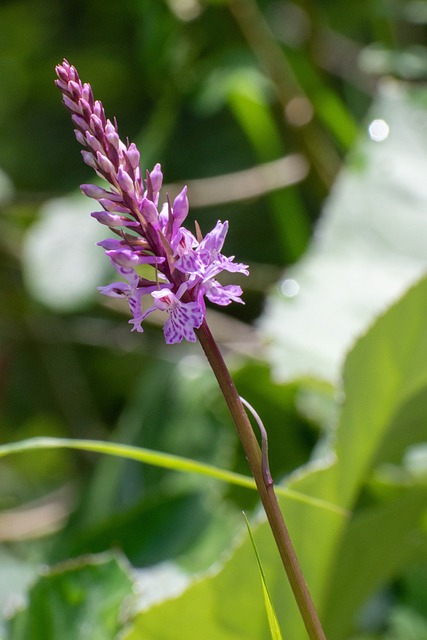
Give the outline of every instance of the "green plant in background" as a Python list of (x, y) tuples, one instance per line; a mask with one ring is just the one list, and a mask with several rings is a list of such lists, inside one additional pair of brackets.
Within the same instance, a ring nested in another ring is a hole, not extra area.
[[(0, 590), (5, 638), (88, 637), (167, 638), (271, 638), (252, 544), (242, 532), (241, 511), (257, 508), (256, 496), (215, 384), (193, 346), (164, 347), (156, 313), (144, 320), (144, 340), (116, 320), (121, 300), (96, 301), (96, 285), (114, 279), (106, 270), (89, 207), (77, 194), (63, 197), (67, 189), (87, 180), (87, 171), (77, 160), (52, 92), (50, 68), (61, 54), (76, 61), (112, 113), (120, 113), (122, 126), (144, 151), (145, 166), (161, 159), (172, 201), (187, 183), (192, 204), (189, 218), (209, 230), (218, 219), (231, 221), (226, 247), (251, 265), (243, 305), (230, 305), (219, 315), (208, 309), (209, 323), (227, 357), (239, 392), (253, 403), (268, 426), (270, 463), (280, 503), (329, 640), (401, 640), (424, 637), (426, 625), (425, 435), (424, 326), (426, 118), (424, 30), (427, 19), (422, 3), (309, 3), (268, 0), (215, 3), (140, 0), (122, 5), (106, 0), (101, 13), (93, 0), (70, 12), (66, 3), (21, 1), (0, 6), (3, 39), (0, 54), (1, 267), (0, 384), (2, 440), (0, 468)], [(283, 637), (306, 640), (305, 630), (283, 576), (267, 525), (253, 514), (251, 526)], [(310, 242), (312, 223), (322, 210), (316, 233)], [(39, 577), (38, 566), (53, 565)]]

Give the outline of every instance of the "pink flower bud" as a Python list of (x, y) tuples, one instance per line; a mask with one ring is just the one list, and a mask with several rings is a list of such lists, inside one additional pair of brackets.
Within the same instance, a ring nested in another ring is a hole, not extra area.
[(96, 137), (92, 135), (88, 130), (85, 134), (86, 144), (94, 153), (99, 152), (102, 154), (104, 153), (104, 150), (101, 144)]
[(113, 195), (108, 191), (96, 185), (90, 184), (82, 184), (80, 187), (81, 191), (87, 196), (99, 200), (102, 198)]
[(77, 115), (72, 115), (72, 120), (75, 126), (79, 129), (85, 132), (85, 131), (89, 130), (89, 126), (85, 120), (81, 116)]
[(132, 169), (136, 170), (139, 166), (140, 162), (140, 155), (138, 150), (135, 144), (131, 143), (127, 149), (126, 151), (126, 155), (132, 168)]
[(188, 214), (189, 209), (189, 205), (187, 195), (187, 187), (185, 186), (178, 196), (175, 198), (172, 209), (173, 211), (173, 232), (176, 233)]
[(80, 130), (76, 129), (74, 131), (77, 141), (84, 146), (86, 146), (86, 140), (83, 134)]
[(80, 103), (77, 103), (72, 99), (65, 95), (63, 97), (64, 106), (65, 105), (67, 109), (69, 109), (72, 113), (76, 113), (81, 114), (82, 110), (79, 104)]
[(117, 174), (117, 181), (123, 191), (127, 193), (132, 194), (134, 190), (134, 184), (128, 173), (127, 173), (121, 168), (119, 168)]
[(158, 225), (158, 212), (156, 207), (153, 202), (146, 198), (143, 198), (140, 207), (140, 211), (145, 220), (150, 224), (157, 227)]
[(91, 152), (90, 151), (82, 150), (81, 153), (83, 157), (84, 162), (89, 166), (96, 170), (98, 169), (97, 164)]
[(91, 216), (101, 223), (110, 227), (119, 227), (123, 226), (128, 227), (134, 227), (139, 225), (139, 223), (124, 217), (104, 211), (100, 211), (91, 213)]
[(99, 167), (102, 171), (105, 174), (109, 176), (114, 176), (116, 172), (114, 167), (112, 163), (106, 156), (99, 152), (97, 152), (96, 155), (96, 159)]
[(157, 163), (154, 168), (150, 173), (150, 178), (153, 191), (154, 193), (159, 192), (162, 186), (163, 176), (160, 163)]

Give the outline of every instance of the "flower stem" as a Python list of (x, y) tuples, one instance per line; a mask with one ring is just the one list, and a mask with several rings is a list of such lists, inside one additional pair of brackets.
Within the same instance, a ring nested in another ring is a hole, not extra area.
[(326, 640), (323, 630), (298, 561), (274, 491), (274, 485), (265, 481), (265, 476), (263, 472), (262, 453), (246, 412), (224, 360), (205, 320), (196, 332), (202, 347), (216, 377), (234, 422), (259, 493), (260, 497), (293, 592), (310, 640)]

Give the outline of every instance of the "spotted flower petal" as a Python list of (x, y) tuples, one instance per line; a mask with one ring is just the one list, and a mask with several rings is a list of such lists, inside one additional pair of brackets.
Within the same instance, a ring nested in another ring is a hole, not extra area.
[(241, 299), (242, 291), (241, 287), (237, 285), (221, 285), (217, 280), (209, 280), (202, 288), (202, 292), (212, 303), (223, 306), (228, 306), (231, 302), (244, 303)]
[(204, 312), (201, 306), (196, 302), (182, 302), (177, 296), (167, 289), (162, 289), (159, 291), (153, 291), (151, 295), (154, 299), (154, 304), (150, 311), (157, 309), (167, 312), (169, 317), (166, 321), (164, 327), (164, 335), (167, 344), (171, 344), (181, 342), (184, 337), (187, 341), (196, 342), (196, 336), (193, 329), (201, 327), (204, 317)]

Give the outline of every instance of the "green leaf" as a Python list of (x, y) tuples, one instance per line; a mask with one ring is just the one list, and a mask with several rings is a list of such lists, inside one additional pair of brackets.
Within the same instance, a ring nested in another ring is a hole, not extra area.
[[(346, 398), (337, 434), (336, 451), (338, 458), (338, 503), (351, 507), (364, 480), (377, 462), (394, 461), (401, 458), (408, 444), (425, 439), (427, 435), (427, 426), (425, 420), (427, 384), (427, 325), (425, 321), (427, 314), (427, 278), (424, 278), (398, 303), (382, 316), (364, 337), (360, 339), (348, 357), (343, 375)], [(402, 429), (408, 433), (400, 435)]]
[(427, 622), (426, 618), (416, 611), (412, 610), (409, 608), (401, 606), (402, 607), (397, 607), (392, 611), (390, 625), (390, 634), (386, 636), (386, 640), (424, 640), (427, 636)]
[[(142, 500), (133, 507), (111, 515), (94, 524), (83, 527), (71, 527), (56, 544), (53, 557), (60, 560), (66, 554), (73, 557), (85, 552), (98, 553), (110, 548), (112, 544), (120, 548), (132, 564), (138, 567), (154, 565), (168, 559), (180, 557), (191, 552), (192, 547), (206, 534), (208, 523), (212, 521), (212, 517), (201, 492), (164, 493), (159, 491), (157, 495)], [(223, 514), (223, 531), (234, 530), (227, 522), (225, 514)]]
[(111, 640), (123, 626), (120, 616), (125, 598), (132, 596), (133, 583), (123, 562), (117, 557), (108, 554), (96, 557), (81, 558), (50, 569), (38, 579), (29, 592), (29, 599), (27, 607), (15, 615), (7, 624), (7, 640), (75, 640)]
[[(234, 70), (227, 79), (227, 97), (229, 106), (238, 122), (254, 149), (256, 157), (262, 163), (275, 159), (284, 155), (285, 149), (281, 141), (282, 137), (274, 119), (271, 104), (271, 98), (272, 88), (263, 76), (248, 67)], [(296, 191), (291, 188), (268, 194), (267, 199), (274, 213), (276, 225), (284, 250), (285, 259), (294, 261), (300, 256), (306, 247), (310, 234), (310, 226), (304, 204)]]
[[(189, 588), (177, 598), (167, 600), (151, 609), (136, 614), (123, 640), (138, 640), (142, 637), (146, 640), (196, 640), (202, 636), (215, 638), (215, 640), (257, 640), (271, 636), (259, 587), (259, 575), (254, 563), (252, 542), (246, 537), (234, 551), (232, 556), (221, 569), (195, 580)], [(315, 602), (319, 601), (331, 560), (330, 556), (336, 547), (336, 538), (346, 519), (337, 513), (325, 512), (287, 500), (282, 505), (306, 579), (311, 589)], [(255, 543), (263, 560), (263, 568), (271, 596), (276, 605), (278, 622), (292, 640), (306, 640), (306, 632), (288, 583), (268, 526), (265, 522), (252, 530)], [(309, 468), (301, 471), (290, 485), (310, 495), (327, 495), (331, 470), (326, 464), (324, 469)]]
[[(4, 445), (0, 445), (0, 458), (6, 456), (18, 453), (29, 452), (39, 449), (62, 448), (96, 452), (129, 459), (148, 464), (186, 473), (195, 473), (254, 490), (256, 490), (255, 480), (247, 476), (221, 469), (213, 465), (199, 462), (171, 454), (153, 451), (140, 447), (100, 441), (60, 438), (38, 437)], [(301, 494), (285, 487), (278, 487), (278, 494), (306, 503), (321, 509), (327, 509), (342, 515), (346, 513), (334, 504), (330, 504), (326, 501)]]
[[(359, 498), (363, 485), (377, 466), (386, 463), (402, 463), (408, 446), (427, 439), (427, 427), (425, 419), (427, 408), (427, 327), (424, 320), (427, 313), (427, 278), (425, 278), (384, 315), (356, 345), (348, 357), (343, 375), (346, 398), (336, 436), (336, 490), (337, 502), (351, 509)], [(399, 493), (385, 504), (363, 510), (351, 522), (343, 538), (341, 548), (337, 550), (328, 603), (325, 610), (327, 625), (332, 637), (342, 637), (350, 628), (357, 609), (370, 594), (403, 568), (413, 552), (413, 540), (425, 509), (426, 489), (424, 485), (418, 486), (409, 477)]]
[(332, 638), (344, 638), (352, 629), (357, 611), (369, 596), (400, 572), (410, 561), (414, 560), (421, 551), (421, 545), (424, 541), (417, 532), (422, 515), (425, 511), (427, 496), (427, 487), (402, 488), (399, 497), (384, 505), (378, 505), (364, 510), (353, 518), (346, 532), (341, 547), (337, 551), (330, 589), (331, 594), (328, 605), (324, 613), (326, 636)]
[(60, 438), (38, 437), (4, 445), (0, 445), (0, 457), (18, 453), (29, 452), (39, 449), (64, 448), (96, 452), (130, 459), (156, 466), (187, 473), (197, 473), (249, 488), (254, 489), (256, 484), (250, 477), (220, 469), (214, 466), (171, 454), (153, 451), (140, 447), (100, 441)]
[(284, 152), (279, 130), (272, 115), (270, 104), (271, 100), (268, 94), (272, 93), (272, 88), (262, 75), (250, 68), (240, 68), (233, 71), (227, 79), (227, 96), (228, 102), (235, 116), (254, 148), (260, 160), (265, 162), (276, 157), (280, 157)]
[(327, 130), (331, 133), (343, 150), (347, 151), (353, 144), (357, 135), (357, 125), (347, 106), (342, 100), (336, 91), (331, 90), (328, 85), (306, 57), (300, 56), (294, 59), (295, 71), (301, 84), (314, 107), (314, 111)]
[[(393, 302), (420, 277), (427, 265), (427, 218), (425, 214), (427, 198), (427, 183), (424, 178), (427, 172), (427, 130), (426, 89), (407, 90), (401, 85), (395, 83), (382, 85), (358, 142), (328, 199), (310, 249), (302, 260), (289, 270), (270, 296), (260, 325), (269, 346), (268, 356), (278, 380), (287, 380), (303, 376), (318, 377), (336, 382), (347, 351), (377, 315)], [(375, 119), (383, 119), (389, 127), (389, 134), (383, 141), (373, 141), (368, 134), (368, 124)]]
[(259, 570), (261, 581), (265, 607), (268, 619), (272, 640), (282, 640), (282, 636), (276, 614), (274, 607), (268, 588), (260, 556), (253, 537), (249, 522), (245, 513), (242, 515), (244, 515), (249, 535), (255, 554)]
[(2, 619), (8, 617), (16, 608), (16, 602), (21, 601), (22, 596), (37, 576), (37, 568), (32, 564), (14, 556), (13, 552), (7, 550), (4, 543), (0, 549), (0, 563), (1, 569), (0, 592), (0, 600), (1, 604), (0, 615), (0, 638), (4, 638), (1, 634), (1, 625)]
[[(421, 406), (427, 387), (427, 280), (426, 277), (380, 319), (356, 345), (348, 357), (344, 372), (344, 389), (345, 401), (336, 433), (336, 447), (324, 445), (324, 458), (315, 460), (289, 479), (288, 488), (351, 509), (360, 502), (374, 469), (380, 464), (403, 459), (408, 444), (427, 437), (426, 412)], [(352, 517), (346, 518), (330, 511), (315, 509), (307, 504), (282, 499), (281, 504), (302, 569), (321, 619), (327, 629), (332, 629), (332, 639), (351, 629), (357, 609), (374, 591), (400, 572), (416, 550), (417, 533), (425, 509), (426, 488), (415, 481), (397, 482), (366, 507), (360, 506)], [(165, 602), (154, 609), (137, 614), (126, 640), (135, 640), (141, 636), (148, 639), (195, 640), (200, 634), (226, 640), (241, 638), (256, 640), (269, 634), (263, 626), (264, 607), (257, 594), (257, 579), (251, 567), (251, 543), (244, 541), (219, 573), (196, 582), (176, 600)], [(256, 545), (263, 560), (263, 566), (280, 625), (291, 640), (305, 640), (306, 634), (284, 574), (267, 525), (263, 523), (253, 532)], [(197, 633), (188, 626), (182, 636), (166, 633), (161, 622), (190, 614), (194, 603), (197, 610)], [(388, 441), (396, 439), (396, 424), (405, 425), (404, 412), (409, 408), (411, 419), (406, 426), (412, 431), (391, 447)]]

